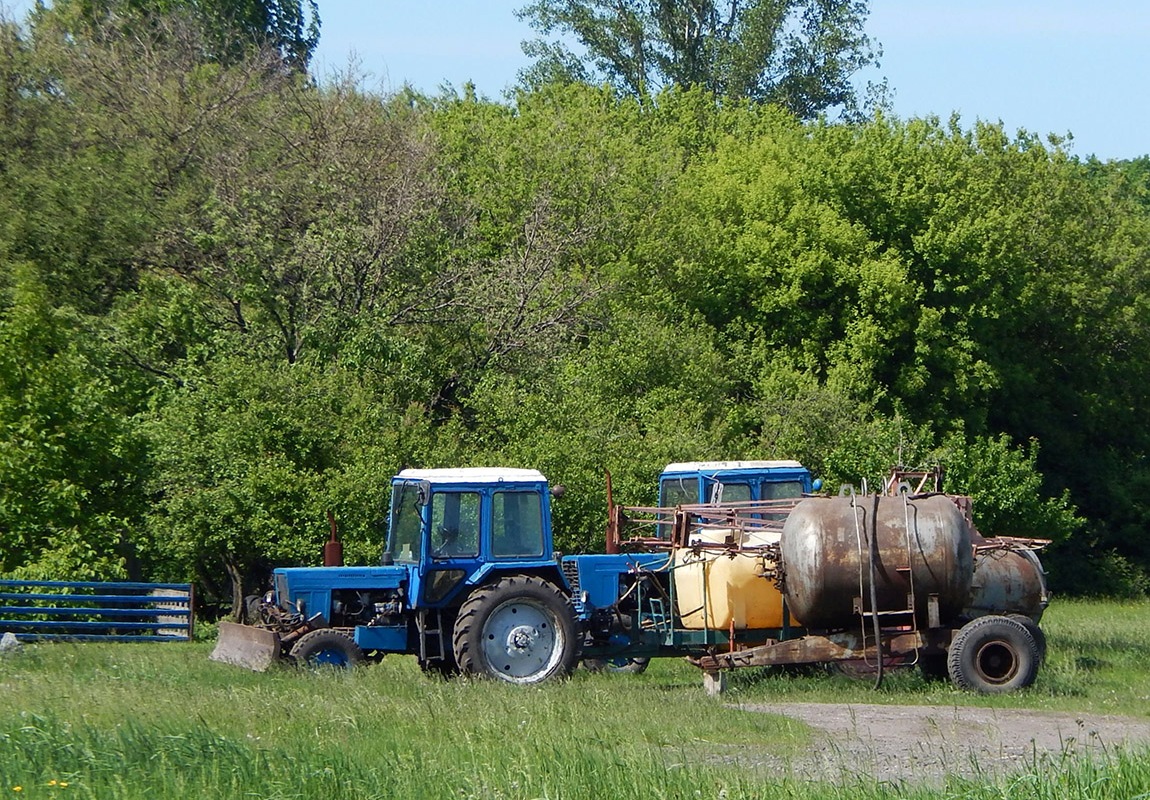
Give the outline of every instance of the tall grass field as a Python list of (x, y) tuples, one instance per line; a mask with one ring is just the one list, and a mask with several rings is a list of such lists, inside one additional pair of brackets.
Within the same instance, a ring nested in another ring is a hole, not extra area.
[(721, 699), (705, 696), (698, 671), (678, 659), (658, 659), (644, 675), (594, 674), (579, 669), (568, 681), (527, 688), (486, 681), (436, 678), (423, 675), (411, 657), (388, 657), (380, 664), (349, 671), (278, 669), (261, 675), (208, 660), (212, 641), (164, 644), (33, 644), (0, 658), (0, 798), (692, 798), (1085, 798), (1150, 798), (1150, 751), (1142, 748), (1034, 759), (1010, 775), (978, 778), (952, 776), (930, 783), (833, 776), (813, 782), (764, 765), (763, 753), (779, 764), (800, 756), (813, 740), (809, 728), (781, 716), (738, 710), (734, 703), (810, 702), (972, 705), (1128, 715), (1150, 720), (1150, 603), (1055, 601), (1043, 621), (1049, 647), (1047, 662), (1033, 688), (1010, 696), (983, 697), (959, 692), (946, 683), (927, 682), (911, 671), (891, 674), (876, 692), (871, 682), (821, 670), (785, 675), (762, 671), (735, 674)]

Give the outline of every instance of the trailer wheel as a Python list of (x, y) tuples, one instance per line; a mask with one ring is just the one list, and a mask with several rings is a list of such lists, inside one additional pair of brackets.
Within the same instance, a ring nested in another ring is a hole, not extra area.
[(1034, 640), (1037, 647), (1039, 664), (1044, 663), (1047, 649), (1046, 637), (1040, 626), (1029, 616), (1022, 614), (1009, 614), (1007, 616), (1023, 625), (1031, 635)]
[(489, 677), (520, 684), (534, 683), (569, 674), (573, 668), (577, 654), (574, 616), (567, 597), (553, 584), (533, 576), (508, 576), (473, 592), (460, 608), (454, 629), (453, 650), (461, 673)]
[(960, 629), (951, 643), (948, 654), (948, 670), (952, 681), (958, 688), (985, 693), (1003, 693), (1027, 687), (1035, 680), (1039, 663), (1038, 646), (1027, 628), (1016, 620), (1001, 616), (991, 615), (977, 618)]
[(349, 635), (339, 630), (326, 628), (312, 631), (305, 634), (291, 647), (290, 656), (298, 664), (312, 666), (321, 666), (325, 665), (344, 668), (355, 666), (365, 662), (365, 654)]
[(591, 658), (583, 659), (583, 666), (590, 672), (614, 672), (639, 674), (645, 671), (649, 665), (650, 659), (645, 657), (639, 658), (618, 657), (605, 659)]

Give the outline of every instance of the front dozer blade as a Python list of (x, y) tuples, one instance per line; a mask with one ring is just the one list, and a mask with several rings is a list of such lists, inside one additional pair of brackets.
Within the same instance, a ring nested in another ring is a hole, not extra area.
[(279, 634), (270, 630), (229, 622), (219, 622), (217, 643), (209, 658), (213, 660), (257, 671), (265, 671), (280, 658), (281, 648)]

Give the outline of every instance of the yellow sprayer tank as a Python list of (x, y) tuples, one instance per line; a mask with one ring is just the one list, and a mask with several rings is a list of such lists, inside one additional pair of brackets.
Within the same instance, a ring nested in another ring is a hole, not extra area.
[[(739, 551), (702, 550), (696, 551), (688, 547), (676, 551), (674, 578), (677, 608), (682, 627), (693, 630), (710, 629), (729, 630), (732, 626), (738, 630), (770, 628), (783, 627), (783, 597), (773, 580), (762, 576), (765, 570), (774, 568), (774, 562), (755, 549)], [(724, 543), (736, 544), (739, 537), (743, 546), (771, 543), (765, 536), (774, 535), (773, 543), (778, 541), (778, 533), (748, 533), (726, 528), (702, 529), (691, 537), (691, 542)]]

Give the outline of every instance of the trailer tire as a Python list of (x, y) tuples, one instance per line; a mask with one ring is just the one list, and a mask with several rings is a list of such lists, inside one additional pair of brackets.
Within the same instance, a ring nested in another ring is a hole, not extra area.
[(1040, 626), (1029, 616), (1022, 614), (1008, 614), (1008, 618), (1015, 620), (1024, 626), (1031, 635), (1034, 640), (1037, 647), (1039, 664), (1044, 663), (1047, 649), (1046, 637)]
[(291, 647), (290, 656), (296, 664), (310, 666), (329, 666), (347, 668), (363, 664), (365, 660), (365, 654), (349, 635), (339, 630), (325, 628), (307, 632)]
[(592, 672), (610, 672), (639, 674), (645, 671), (649, 665), (651, 659), (644, 657), (629, 658), (625, 657), (617, 658), (592, 658), (582, 659), (584, 668)]
[(574, 615), (568, 599), (555, 585), (535, 576), (516, 575), (502, 578), (473, 592), (459, 609), (453, 634), (453, 649), (459, 669), (464, 674), (494, 678), (517, 684), (529, 684), (569, 675), (578, 656)]
[(1034, 682), (1039, 664), (1038, 646), (1029, 630), (1018, 621), (1004, 616), (992, 615), (977, 618), (961, 628), (952, 641), (948, 652), (947, 665), (952, 682), (959, 688), (982, 693), (1004, 693), (1027, 687)]

